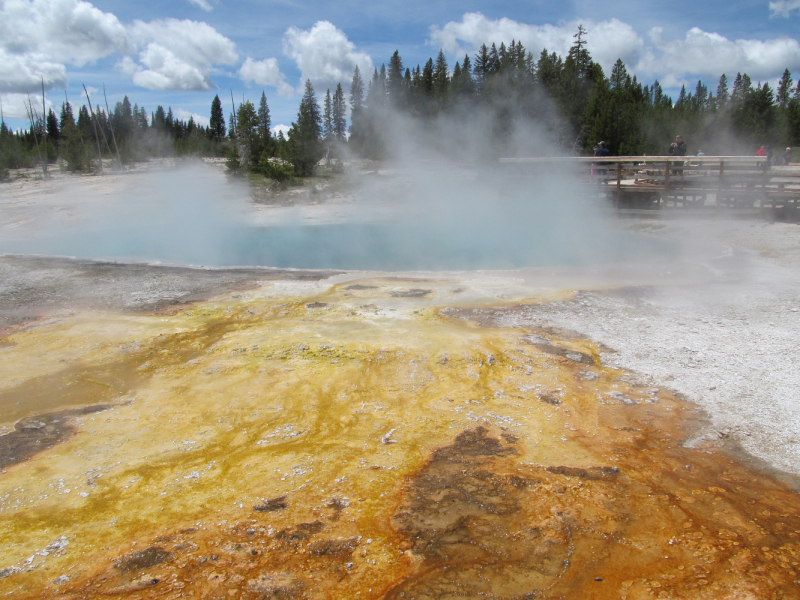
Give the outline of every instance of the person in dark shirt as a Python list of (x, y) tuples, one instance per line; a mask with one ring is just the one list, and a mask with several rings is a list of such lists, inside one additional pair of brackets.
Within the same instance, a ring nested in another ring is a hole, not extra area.
[(687, 148), (686, 144), (681, 135), (677, 135), (675, 141), (670, 146), (669, 150), (669, 154), (675, 156), (686, 156)]
[[(675, 156), (686, 156), (687, 148), (686, 144), (681, 135), (677, 135), (675, 141), (669, 146), (669, 154)], [(679, 162), (674, 162), (671, 164), (678, 168), (672, 169), (672, 173), (675, 174), (682, 175), (683, 171), (682, 167), (684, 163), (681, 161)]]
[(606, 146), (604, 141), (600, 141), (594, 150), (594, 156), (610, 156), (610, 151)]
[[(593, 157), (601, 157), (610, 156), (610, 151), (606, 146), (604, 141), (600, 141), (594, 149)], [(593, 170), (594, 174), (599, 175), (598, 182), (607, 183), (607, 169), (603, 168)], [(607, 164), (606, 163), (598, 162), (593, 164), (598, 166)]]

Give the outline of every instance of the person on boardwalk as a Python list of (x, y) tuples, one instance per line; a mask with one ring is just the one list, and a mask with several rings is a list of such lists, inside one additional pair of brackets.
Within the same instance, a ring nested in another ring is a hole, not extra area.
[[(675, 141), (669, 146), (669, 154), (673, 156), (686, 156), (687, 150), (687, 146), (681, 135), (677, 135)], [(672, 170), (672, 174), (683, 174), (683, 168), (676, 168)], [(682, 161), (671, 163), (676, 167), (682, 167), (684, 163)]]
[(681, 135), (677, 135), (675, 141), (670, 146), (669, 150), (669, 154), (675, 156), (686, 156), (687, 146)]
[(785, 151), (781, 157), (783, 165), (788, 166), (790, 165), (792, 153), (792, 149), (791, 147), (787, 147)]
[[(606, 146), (604, 141), (599, 141), (597, 145), (594, 148), (593, 156), (598, 157), (603, 157), (610, 156), (610, 151)], [(598, 169), (593, 169), (593, 174), (599, 175), (598, 183), (607, 183), (607, 169), (603, 168)], [(602, 162), (592, 163), (599, 166), (607, 164)]]

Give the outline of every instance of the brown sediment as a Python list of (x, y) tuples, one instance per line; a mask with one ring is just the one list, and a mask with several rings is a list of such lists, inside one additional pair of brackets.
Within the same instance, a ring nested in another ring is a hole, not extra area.
[(412, 289), (396, 291), (389, 292), (389, 296), (397, 298), (419, 298), (424, 297), (432, 293), (432, 290), (414, 288)]
[(68, 439), (77, 431), (73, 422), (73, 418), (99, 412), (113, 408), (113, 405), (100, 404), (28, 417), (20, 420), (15, 425), (13, 431), (0, 436), (0, 469), (4, 469), (13, 465), (26, 461), (38, 453), (43, 452)]
[(663, 472), (631, 452), (623, 462), (624, 467), (544, 467), (525, 464), (514, 447), (504, 446), (480, 428), (461, 433), (452, 445), (438, 451), (405, 487), (403, 502), (391, 522), (407, 540), (403, 548), (422, 559), (409, 574), (386, 594), (385, 598), (737, 598), (798, 597), (799, 519), (797, 496), (768, 478), (752, 480), (753, 474), (719, 455), (689, 451), (659, 436), (642, 435), (637, 448), (657, 460), (655, 450), (666, 450)]
[[(697, 598), (790, 598), (800, 590), (800, 499), (784, 484), (741, 463), (712, 443), (689, 449), (682, 443), (705, 423), (703, 413), (670, 392), (638, 386), (626, 373), (601, 365), (596, 344), (552, 330), (476, 328), (462, 321), (403, 311), (381, 318), (380, 294), (350, 302), (335, 288), (312, 298), (231, 298), (166, 317), (113, 316), (101, 322), (80, 316), (18, 334), (0, 366), (8, 373), (22, 372), (27, 356), (47, 351), (51, 365), (73, 345), (85, 347), (80, 364), (96, 373), (131, 370), (125, 385), (83, 387), (87, 401), (107, 398), (132, 385), (138, 399), (81, 423), (86, 432), (0, 476), (0, 592), (19, 598), (288, 598)], [(0, 389), (53, 390), (77, 379), (55, 370)], [(87, 332), (109, 329), (117, 320), (108, 343), (98, 344)], [(306, 304), (323, 301), (329, 308), (309, 321)], [(566, 352), (592, 357), (592, 363), (571, 359)], [(110, 353), (125, 343), (131, 350)]]
[(279, 497), (267, 500), (264, 503), (256, 505), (253, 507), (256, 512), (271, 512), (284, 509), (288, 507), (287, 496), (285, 495)]
[(379, 286), (360, 284), (353, 284), (351, 285), (347, 285), (342, 289), (349, 291), (361, 291), (366, 290), (377, 289)]
[(531, 345), (546, 353), (567, 358), (575, 362), (591, 365), (595, 365), (595, 358), (590, 354), (569, 349), (554, 345), (546, 339), (538, 335), (528, 334), (520, 338), (523, 343)]

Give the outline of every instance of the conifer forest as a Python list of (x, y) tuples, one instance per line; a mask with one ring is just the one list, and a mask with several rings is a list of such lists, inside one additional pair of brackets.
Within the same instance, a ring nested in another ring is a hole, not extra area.
[[(29, 103), (29, 129), (11, 132), (3, 121), (0, 127), (0, 177), (8, 177), (8, 170), (48, 162), (77, 172), (97, 169), (99, 155), (121, 165), (167, 156), (225, 156), (230, 171), (259, 173), (279, 182), (312, 175), (321, 158), (336, 159), (345, 155), (375, 159), (390, 156), (393, 140), (386, 122), (396, 116), (422, 121), (451, 116), (456, 124), (480, 117), (492, 120), (492, 139), (486, 139), (485, 156), (503, 157), (505, 137), (519, 118), (539, 123), (546, 141), (537, 149), (540, 155), (590, 155), (598, 141), (603, 140), (612, 155), (664, 155), (676, 134), (684, 134), (691, 154), (750, 155), (765, 144), (777, 149), (800, 145), (800, 87), (787, 68), (775, 89), (767, 82), (755, 82), (744, 72), (730, 80), (723, 73), (715, 86), (699, 81), (694, 88), (683, 87), (676, 99), (666, 94), (659, 81), (643, 82), (630, 74), (620, 59), (607, 74), (586, 49), (586, 30), (580, 27), (566, 57), (543, 50), (536, 56), (519, 42), (484, 45), (472, 56), (466, 55), (451, 67), (442, 51), (422, 65), (405, 65), (398, 51), (370, 75), (356, 68), (351, 80), (321, 93), (307, 80), (297, 114), (288, 136), (274, 135), (266, 96), (263, 92), (257, 106), (245, 99), (226, 114), (219, 95), (212, 100), (208, 127), (176, 118), (169, 107), (158, 106), (151, 112), (126, 98), (111, 108), (79, 106), (78, 111), (65, 99), (58, 113), (51, 109), (45, 114)], [(347, 97), (342, 84), (349, 85)]]

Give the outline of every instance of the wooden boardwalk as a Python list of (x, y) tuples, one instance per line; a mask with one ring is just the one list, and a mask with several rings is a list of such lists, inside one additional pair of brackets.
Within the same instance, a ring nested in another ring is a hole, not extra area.
[(800, 166), (770, 167), (765, 157), (735, 156), (674, 157), (670, 156), (625, 156), (621, 157), (602, 157), (501, 158), (500, 162), (511, 167), (516, 164), (527, 172), (554, 168), (557, 162), (560, 168), (572, 169), (583, 184), (607, 198), (619, 209), (642, 209), (657, 210), (674, 208), (699, 209), (706, 211), (737, 209), (741, 211), (761, 213), (764, 217), (793, 221), (800, 221)]

